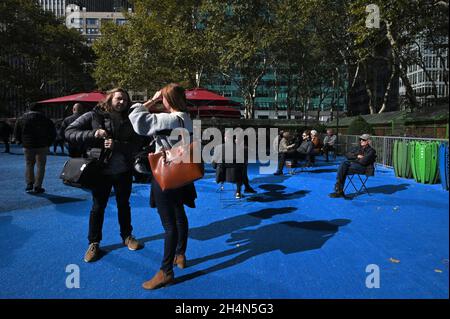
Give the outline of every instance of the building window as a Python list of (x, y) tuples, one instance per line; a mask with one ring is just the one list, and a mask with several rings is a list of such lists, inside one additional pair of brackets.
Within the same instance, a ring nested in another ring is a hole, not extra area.
[(82, 25), (84, 21), (83, 22), (83, 18), (72, 18), (71, 21), (72, 24), (78, 25)]
[(127, 20), (125, 19), (116, 19), (116, 24), (118, 25), (122, 25), (126, 24)]
[(99, 19), (95, 18), (86, 18), (86, 24), (88, 25), (92, 25), (97, 26), (99, 22)]

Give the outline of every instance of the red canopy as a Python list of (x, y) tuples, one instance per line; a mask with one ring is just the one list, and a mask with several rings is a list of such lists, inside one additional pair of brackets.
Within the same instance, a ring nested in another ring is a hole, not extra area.
[(104, 93), (96, 91), (92, 92), (75, 94), (56, 98), (40, 101), (36, 103), (44, 104), (57, 103), (78, 102), (89, 102), (91, 103), (98, 102), (104, 99), (106, 96)]
[(193, 88), (195, 89), (186, 90), (185, 93), (189, 108), (191, 114), (195, 117), (199, 116), (200, 118), (209, 117), (232, 118), (240, 118), (241, 114), (239, 108), (236, 107), (241, 104), (223, 96), (203, 88)]
[(188, 104), (197, 106), (198, 105), (221, 105), (236, 106), (240, 106), (240, 103), (231, 100), (225, 97), (203, 88), (196, 88), (185, 91), (186, 97)]

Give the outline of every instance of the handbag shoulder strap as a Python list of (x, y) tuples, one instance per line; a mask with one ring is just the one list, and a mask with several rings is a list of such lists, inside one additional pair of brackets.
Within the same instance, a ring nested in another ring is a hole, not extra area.
[[(167, 130), (162, 130), (157, 132), (154, 136), (154, 139), (158, 145), (159, 144), (163, 149), (169, 149), (173, 146), (167, 140), (173, 130), (174, 129), (165, 129)], [(185, 125), (184, 120), (181, 116), (177, 115), (176, 116), (181, 128), (182, 127), (185, 128)]]

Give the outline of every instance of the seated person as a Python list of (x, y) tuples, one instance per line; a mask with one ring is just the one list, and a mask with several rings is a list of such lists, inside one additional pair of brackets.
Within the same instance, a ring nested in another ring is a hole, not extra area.
[(307, 130), (303, 132), (302, 136), (303, 140), (300, 146), (296, 149), (297, 153), (296, 155), (298, 160), (306, 160), (306, 162), (305, 166), (312, 166), (313, 164), (312, 155), (313, 157), (313, 148), (314, 146), (311, 140), (311, 131)]
[(313, 145), (312, 155), (311, 157), (311, 161), (314, 162), (315, 158), (315, 156), (320, 155), (322, 151), (322, 142), (316, 130), (311, 130), (311, 141)]
[(291, 142), (291, 137), (289, 132), (285, 131), (283, 134), (278, 146), (278, 168), (274, 175), (282, 175), (283, 173), (283, 169), (287, 158), (291, 158), (292, 159), (296, 158), (296, 152), (295, 148), (296, 144)]
[(360, 136), (360, 146), (356, 149), (345, 156), (349, 159), (343, 162), (342, 162), (338, 170), (335, 187), (335, 192), (328, 195), (333, 198), (345, 197), (343, 187), (344, 189), (345, 182), (347, 175), (352, 174), (365, 174), (369, 168), (373, 168), (376, 158), (376, 151), (370, 146), (371, 138), (369, 134), (364, 134)]
[(327, 134), (324, 139), (323, 144), (322, 150), (324, 155), (327, 162), (329, 161), (329, 152), (331, 151), (335, 152), (335, 143), (337, 138), (338, 137), (334, 134), (333, 129), (327, 129)]
[[(242, 186), (246, 181), (248, 185), (248, 176), (246, 179), (246, 171), (247, 163), (238, 163), (236, 156), (236, 143), (233, 139), (233, 134), (225, 134), (225, 143), (219, 145), (214, 148), (214, 153), (212, 161), (212, 165), (216, 170), (216, 183), (222, 183), (227, 182), (231, 183), (236, 184), (236, 190), (235, 197), (239, 199), (242, 197), (241, 190)], [(226, 144), (231, 142), (232, 140), (233, 146), (233, 157), (231, 163), (227, 163), (226, 158)]]

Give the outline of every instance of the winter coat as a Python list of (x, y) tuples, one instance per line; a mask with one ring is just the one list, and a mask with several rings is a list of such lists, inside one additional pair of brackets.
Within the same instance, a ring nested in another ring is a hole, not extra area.
[(50, 119), (46, 117), (44, 113), (36, 111), (29, 111), (22, 116), (16, 123), (14, 132), (15, 140), (25, 148), (39, 148), (48, 147), (53, 144), (56, 137), (56, 131), (54, 123)]
[[(357, 147), (351, 151), (346, 154), (346, 157), (351, 160), (354, 160), (363, 166), (373, 166), (375, 162), (377, 157), (375, 149), (373, 148), (369, 145), (365, 146), (367, 147), (360, 147), (362, 146)], [(357, 159), (358, 154), (359, 155), (363, 155), (363, 158), (359, 159)]]
[[(68, 126), (65, 131), (65, 139), (70, 143), (79, 145), (83, 145), (85, 149), (103, 148), (104, 140), (95, 137), (95, 132), (99, 129), (103, 129), (107, 131), (109, 138), (113, 138), (113, 144), (112, 157), (116, 151), (124, 156), (128, 170), (131, 170), (134, 160), (134, 156), (139, 150), (142, 144), (142, 139), (135, 133), (127, 116), (125, 114), (120, 126), (116, 127), (110, 113), (102, 110), (98, 105), (92, 111), (85, 113), (79, 117)], [(104, 167), (107, 171), (108, 166)]]
[(305, 140), (303, 140), (303, 141), (299, 147), (297, 148), (297, 152), (301, 153), (302, 154), (311, 154), (311, 153), (313, 149), (313, 145), (311, 141), (312, 140), (307, 139)]
[(233, 157), (231, 163), (227, 163), (225, 156), (225, 144), (222, 144), (215, 147), (214, 151), (213, 162), (212, 161), (213, 166), (216, 170), (216, 183), (222, 183), (226, 182), (233, 183), (243, 183), (246, 171), (246, 161), (248, 157), (244, 153), (244, 163), (239, 163), (238, 161), (236, 149), (237, 149), (236, 144), (233, 144)]

